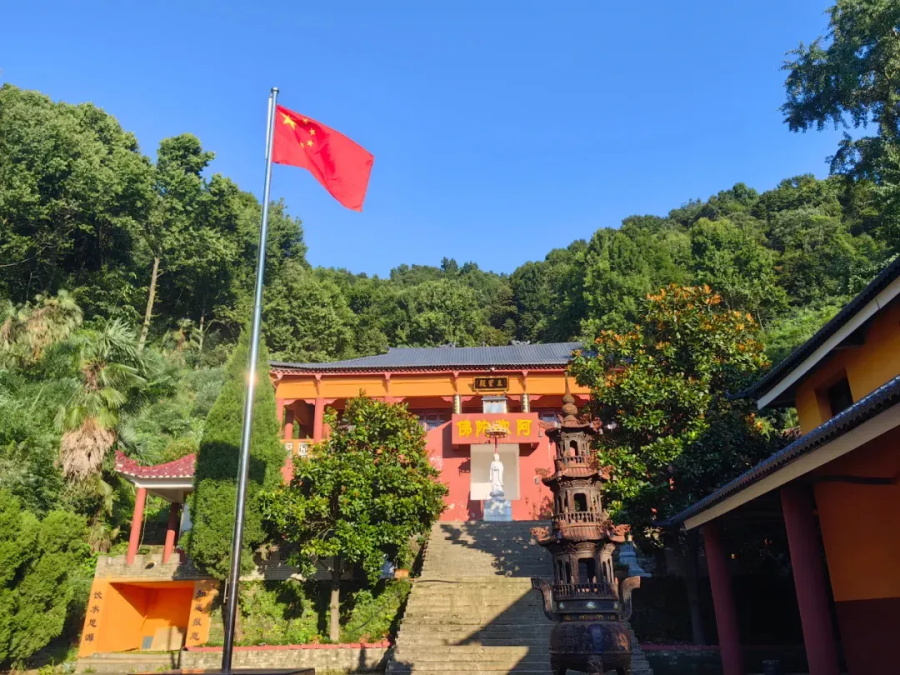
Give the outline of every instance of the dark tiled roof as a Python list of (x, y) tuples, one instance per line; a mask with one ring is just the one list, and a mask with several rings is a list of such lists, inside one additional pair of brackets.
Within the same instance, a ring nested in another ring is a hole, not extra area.
[(862, 291), (845, 306), (811, 338), (774, 367), (761, 379), (739, 396), (758, 398), (773, 388), (782, 379), (820, 347), (839, 330), (858, 312), (900, 275), (900, 257), (888, 266)]
[(661, 523), (662, 527), (679, 524), (721, 502), (812, 451), (836, 439), (896, 404), (900, 399), (900, 376), (897, 376), (823, 424), (790, 444), (727, 484), (673, 517)]
[(150, 466), (139, 465), (136, 461), (126, 456), (119, 450), (116, 454), (116, 471), (122, 475), (145, 479), (160, 478), (192, 478), (194, 475), (196, 455), (191, 454), (174, 461), (162, 464)]
[(580, 342), (537, 344), (486, 347), (454, 347), (450, 346), (430, 348), (392, 348), (384, 354), (328, 363), (298, 363), (272, 362), (271, 366), (275, 369), (313, 371), (342, 371), (387, 370), (483, 367), (566, 366), (573, 350), (583, 347)]

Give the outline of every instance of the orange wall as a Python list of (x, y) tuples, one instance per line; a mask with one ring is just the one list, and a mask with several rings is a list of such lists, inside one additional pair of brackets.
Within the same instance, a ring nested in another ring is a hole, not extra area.
[[(900, 597), (900, 512), (900, 485), (861, 485), (819, 482), (815, 486), (816, 501), (834, 599), (839, 602), (845, 601)], [(900, 474), (900, 427), (878, 438), (818, 470), (817, 475), (845, 475), (869, 477), (893, 477)]]
[(180, 588), (172, 588), (146, 589), (146, 602), (145, 619), (141, 628), (142, 636), (153, 635), (161, 628), (176, 627), (187, 628), (193, 594), (193, 582), (189, 586)]
[[(95, 579), (92, 586), (79, 652), (81, 658), (97, 652), (115, 652), (141, 649), (143, 636), (154, 635), (159, 628), (178, 627), (188, 630), (195, 586), (207, 582), (136, 582)], [(208, 624), (203, 639), (208, 637)]]
[(819, 364), (815, 368), (798, 387), (795, 402), (802, 432), (807, 433), (829, 419), (831, 415), (826, 400), (822, 400), (821, 391), (840, 380), (846, 373), (854, 401), (857, 401), (900, 373), (900, 301), (895, 301), (877, 315), (868, 329), (863, 345), (834, 352)]
[(186, 637), (185, 646), (196, 646), (205, 644), (209, 638), (211, 615), (214, 600), (218, 592), (218, 582), (211, 580), (205, 580), (195, 582), (193, 598), (191, 602), (190, 613)]
[[(362, 389), (368, 395), (374, 397), (430, 397), (451, 396), (457, 393), (464, 395), (479, 395), (474, 389), (474, 377), (488, 375), (509, 377), (509, 394), (516, 395), (523, 393), (536, 394), (562, 394), (565, 386), (564, 370), (546, 371), (530, 371), (526, 379), (520, 371), (485, 370), (479, 373), (461, 374), (457, 382), (451, 373), (417, 374), (397, 372), (392, 373), (389, 382), (379, 375), (346, 374), (323, 374), (318, 390), (314, 375), (297, 375), (285, 374), (276, 383), (276, 397), (282, 399), (340, 398), (356, 397)], [(570, 385), (573, 394), (589, 395), (589, 388), (578, 386), (571, 378)]]

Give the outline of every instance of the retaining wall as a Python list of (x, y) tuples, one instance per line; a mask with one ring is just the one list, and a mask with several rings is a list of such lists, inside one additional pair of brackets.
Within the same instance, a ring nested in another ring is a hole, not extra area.
[[(390, 646), (388, 640), (376, 643), (272, 646), (234, 647), (233, 664), (235, 668), (315, 668), (318, 673), (346, 673), (379, 672), (383, 671)], [(218, 647), (197, 647), (187, 649), (182, 653), (181, 667), (186, 669), (203, 668), (216, 668), (220, 666), (222, 649)]]

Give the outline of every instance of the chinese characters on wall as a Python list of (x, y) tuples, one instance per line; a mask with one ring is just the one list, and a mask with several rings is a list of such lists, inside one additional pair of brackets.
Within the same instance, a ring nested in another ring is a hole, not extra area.
[(484, 434), (490, 425), (497, 425), (507, 430), (508, 434), (503, 443), (538, 443), (540, 439), (540, 427), (537, 414), (533, 413), (519, 413), (487, 414), (458, 414), (452, 416), (452, 444), (457, 445), (476, 444), (493, 442)]

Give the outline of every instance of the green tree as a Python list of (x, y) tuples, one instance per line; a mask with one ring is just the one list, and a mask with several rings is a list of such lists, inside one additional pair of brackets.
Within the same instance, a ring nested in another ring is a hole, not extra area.
[(59, 408), (56, 418), (56, 426), (62, 433), (60, 448), (60, 460), (64, 475), (71, 480), (83, 480), (98, 476), (104, 459), (116, 441), (119, 413), (129, 400), (129, 393), (147, 382), (142, 376), (144, 365), (137, 351), (135, 334), (119, 318), (103, 323), (102, 328), (81, 330), (71, 341), (72, 367), (77, 374), (78, 386), (70, 401)]
[[(198, 454), (191, 508), (193, 526), (187, 537), (186, 549), (199, 570), (218, 579), (225, 579), (228, 575), (233, 528), (243, 409), (245, 399), (249, 356), (249, 331), (245, 330), (231, 356), (221, 390), (207, 418)], [(274, 392), (269, 380), (268, 353), (264, 347), (260, 349), (254, 400), (246, 515), (244, 526), (242, 563), (247, 570), (252, 569), (252, 553), (266, 538), (262, 525), (259, 501), (260, 490), (273, 488), (280, 483), (280, 472), (285, 460), (285, 453), (279, 441)]]
[(389, 320), (388, 335), (393, 345), (432, 347), (452, 343), (458, 346), (470, 346), (482, 344), (488, 326), (477, 295), (473, 290), (456, 281), (440, 279), (427, 281), (401, 289), (395, 296), (396, 306), (395, 312)]
[(792, 131), (821, 130), (828, 122), (845, 128), (875, 126), (878, 135), (853, 139), (846, 133), (831, 161), (831, 171), (881, 182), (885, 169), (895, 164), (900, 137), (900, 47), (897, 40), (897, 31), (900, 24), (900, 5), (893, 0), (838, 0), (828, 11), (830, 17), (827, 35), (818, 38), (808, 45), (802, 44), (789, 54), (794, 58), (785, 64), (787, 101), (782, 107), (786, 122)]
[(345, 572), (361, 568), (372, 583), (378, 578), (385, 556), (394, 561), (403, 558), (412, 537), (425, 534), (442, 511), (446, 487), (437, 481), (439, 473), (430, 463), (426, 449), (424, 433), (416, 418), (402, 405), (388, 404), (362, 396), (348, 401), (342, 416), (329, 409), (325, 420), (332, 430), (330, 438), (313, 449), (310, 460), (295, 458), (293, 478), (289, 486), (282, 486), (265, 496), (265, 513), (275, 532), (299, 546), (292, 562), (311, 572), (316, 561), (328, 559), (331, 568), (330, 640), (337, 641), (339, 637), (341, 579)]
[(730, 308), (752, 313), (759, 323), (785, 308), (787, 302), (786, 294), (777, 282), (775, 264), (777, 257), (773, 251), (764, 246), (758, 233), (746, 225), (742, 227), (727, 220), (712, 221), (704, 217), (699, 219), (690, 231), (690, 235), (696, 282), (709, 285), (722, 294), (723, 299)]
[(33, 364), (40, 360), (48, 348), (70, 337), (82, 323), (82, 310), (67, 291), (61, 289), (56, 296), (37, 295), (34, 304), (26, 303), (18, 307), (10, 302), (6, 303), (3, 320), (0, 324), (0, 364), (10, 365), (15, 364), (22, 365)]
[(313, 362), (333, 360), (350, 356), (353, 350), (355, 318), (349, 308), (344, 295), (335, 283), (327, 278), (321, 278), (312, 271), (294, 261), (287, 261), (268, 294), (265, 308), (266, 322), (266, 341), (274, 357), (280, 360), (299, 362)]
[(5, 84), (0, 89), (0, 275), (0, 293), (21, 304), (40, 293), (51, 294), (67, 287), (86, 312), (129, 313), (139, 297), (133, 254), (133, 240), (140, 223), (145, 222), (152, 202), (152, 170), (147, 158), (140, 154), (135, 136), (123, 131), (115, 119), (91, 104), (73, 105), (53, 102), (44, 95)]
[(203, 151), (199, 140), (191, 134), (183, 134), (176, 137), (165, 139), (160, 143), (155, 170), (155, 188), (157, 197), (155, 206), (142, 229), (142, 238), (152, 260), (148, 294), (138, 345), (139, 350), (143, 349), (150, 327), (157, 291), (157, 283), (160, 274), (171, 265), (177, 270), (179, 263), (184, 264), (184, 259), (197, 252), (218, 251), (219, 247), (211, 244), (193, 227), (194, 216), (205, 187), (201, 173), (214, 157), (213, 153)]
[(550, 267), (545, 261), (539, 262), (527, 262), (517, 268), (510, 277), (511, 288), (515, 307), (516, 331), (515, 338), (526, 342), (539, 342), (549, 329), (548, 325), (555, 309)]
[(748, 401), (728, 397), (749, 383), (767, 363), (762, 344), (756, 339), (757, 325), (748, 313), (725, 309), (722, 298), (705, 287), (679, 287), (673, 285), (648, 298), (638, 324), (626, 332), (602, 331), (589, 350), (581, 352), (570, 366), (579, 383), (592, 388), (591, 408), (605, 426), (599, 453), (601, 462), (614, 468), (615, 480), (607, 488), (613, 509), (622, 511), (639, 530), (653, 527), (656, 520), (669, 516), (698, 499), (729, 478), (752, 465), (770, 449), (763, 423), (753, 415)]
[(601, 229), (594, 234), (583, 255), (582, 287), (585, 305), (585, 314), (582, 320), (582, 329), (593, 334), (602, 327), (611, 329), (625, 327), (636, 317), (640, 299), (654, 288), (648, 262), (634, 238), (618, 230)]
[(65, 487), (59, 466), (59, 434), (54, 427), (52, 415), (45, 414), (71, 398), (76, 384), (69, 378), (53, 379), (47, 378), (29, 379), (20, 371), (0, 369), (0, 471), (0, 490), (5, 490), (20, 500), (27, 509), (39, 515), (64, 506)]
[(779, 269), (780, 283), (793, 304), (804, 307), (830, 299), (841, 298), (849, 294), (848, 281), (860, 270), (868, 267), (871, 257), (881, 257), (878, 248), (867, 234), (854, 238), (844, 223), (837, 217), (825, 215), (813, 209), (800, 209), (778, 213), (774, 218), (770, 238), (774, 246), (782, 251)]
[(75, 608), (76, 592), (86, 591), (78, 578), (89, 573), (86, 564), (91, 556), (85, 541), (87, 535), (84, 519), (71, 513), (52, 511), (42, 521), (21, 508), (20, 502), (5, 491), (0, 490), (0, 663), (20, 662), (30, 657), (63, 632), (67, 619)]
[[(767, 363), (761, 344), (756, 339), (756, 324), (748, 313), (724, 309), (722, 298), (705, 287), (680, 287), (673, 285), (648, 298), (638, 324), (626, 332), (603, 331), (589, 350), (577, 355), (571, 367), (579, 383), (591, 387), (591, 408), (604, 427), (597, 456), (601, 464), (612, 467), (614, 477), (606, 491), (611, 509), (635, 527), (640, 536), (653, 540), (659, 535), (657, 521), (673, 515), (764, 457), (774, 448), (764, 422), (756, 418), (748, 401), (728, 398), (749, 383)], [(690, 616), (695, 643), (705, 643), (699, 600), (696, 535), (682, 540), (670, 537), (667, 543), (682, 555), (685, 567)]]

